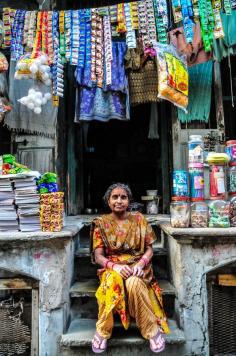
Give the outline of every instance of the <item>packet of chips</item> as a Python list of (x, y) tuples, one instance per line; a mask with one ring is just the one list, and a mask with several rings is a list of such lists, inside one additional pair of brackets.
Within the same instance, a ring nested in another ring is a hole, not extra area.
[(6, 72), (8, 69), (8, 62), (4, 54), (0, 53), (0, 73), (2, 72)]
[(187, 112), (186, 108), (188, 104), (188, 96), (189, 80), (186, 57), (178, 52), (174, 46), (160, 43), (155, 43), (154, 48), (157, 54), (158, 74), (158, 97), (169, 101), (180, 108)]

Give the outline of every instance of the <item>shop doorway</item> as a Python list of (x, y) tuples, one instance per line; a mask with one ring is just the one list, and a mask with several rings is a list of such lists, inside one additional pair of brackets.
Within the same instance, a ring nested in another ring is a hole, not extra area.
[[(128, 183), (133, 193), (134, 202), (142, 203), (141, 196), (146, 195), (146, 189), (157, 189), (159, 194), (163, 199), (163, 192), (169, 201), (169, 169), (170, 165), (168, 143), (169, 142), (167, 126), (168, 122), (168, 117), (161, 116), (161, 106), (157, 103), (158, 115), (155, 119), (155, 127), (153, 133), (153, 126), (150, 122), (151, 105), (147, 104), (135, 107), (131, 109), (131, 120), (126, 122), (115, 120), (111, 120), (105, 123), (94, 121), (87, 123), (82, 123), (83, 137), (83, 173), (83, 188), (84, 204), (82, 212), (96, 212), (100, 213), (105, 211), (102, 197), (109, 185), (116, 182)], [(153, 139), (150, 139), (150, 129), (152, 134), (157, 137)], [(161, 199), (161, 204), (160, 211), (163, 212), (163, 202)]]

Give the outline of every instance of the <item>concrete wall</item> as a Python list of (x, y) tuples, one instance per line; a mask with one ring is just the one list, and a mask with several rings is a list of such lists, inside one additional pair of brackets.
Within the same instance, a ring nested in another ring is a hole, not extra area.
[[(23, 242), (15, 244), (10, 242), (4, 243), (4, 248), (0, 245), (0, 270), (2, 269), (14, 273), (18, 275), (27, 276), (39, 281), (39, 356), (58, 356), (58, 339), (65, 330), (67, 326), (70, 304), (69, 291), (73, 275), (74, 265), (74, 243), (72, 238), (58, 238), (58, 239), (43, 241), (38, 240), (36, 241)], [(7, 272), (3, 274), (6, 276)]]
[(168, 241), (173, 283), (177, 291), (176, 306), (176, 312), (179, 319), (180, 326), (184, 331), (186, 339), (186, 356), (205, 356), (209, 355), (208, 324), (207, 296), (206, 283), (206, 274), (215, 269), (236, 261), (236, 244), (226, 244), (206, 245), (203, 247), (195, 247), (191, 244), (179, 244), (174, 238), (169, 236)]

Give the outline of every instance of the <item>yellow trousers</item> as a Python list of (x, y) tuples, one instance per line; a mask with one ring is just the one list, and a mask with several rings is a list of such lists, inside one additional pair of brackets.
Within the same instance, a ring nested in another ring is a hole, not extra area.
[[(151, 302), (147, 285), (145, 283), (140, 277), (132, 276), (124, 281), (126, 289), (128, 310), (131, 317), (133, 317), (136, 321), (136, 323), (142, 335), (145, 339), (149, 339), (153, 337), (157, 333), (159, 326), (157, 322), (157, 318), (154, 312)], [(100, 335), (104, 338), (108, 339), (111, 337), (112, 331), (114, 324), (113, 314), (113, 310), (107, 311), (106, 303), (99, 301), (99, 297), (97, 296), (98, 300), (99, 308), (98, 320), (96, 325), (96, 329)]]

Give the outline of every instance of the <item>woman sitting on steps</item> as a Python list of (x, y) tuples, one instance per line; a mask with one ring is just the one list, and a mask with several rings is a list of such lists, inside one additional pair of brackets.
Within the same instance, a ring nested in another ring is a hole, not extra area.
[(139, 212), (131, 213), (127, 211), (130, 201), (132, 197), (130, 189), (127, 185), (119, 183), (110, 186), (105, 194), (104, 199), (106, 203), (111, 209), (111, 213), (94, 219), (91, 231), (91, 240), (93, 261), (104, 267), (98, 271), (100, 281), (100, 285), (96, 293), (99, 309), (98, 320), (96, 326), (96, 332), (92, 341), (92, 350), (96, 353), (101, 353), (107, 350), (107, 341), (111, 336), (114, 323), (113, 316), (115, 312), (119, 314), (124, 328), (128, 329), (130, 321), (130, 317), (134, 318), (142, 336), (150, 341), (150, 347), (153, 352), (158, 353), (165, 349), (165, 341), (161, 333), (169, 333), (169, 329), (163, 308), (161, 293), (159, 286), (153, 275), (151, 260), (153, 253), (152, 245), (155, 240), (155, 235), (151, 227), (147, 222), (143, 215)]

